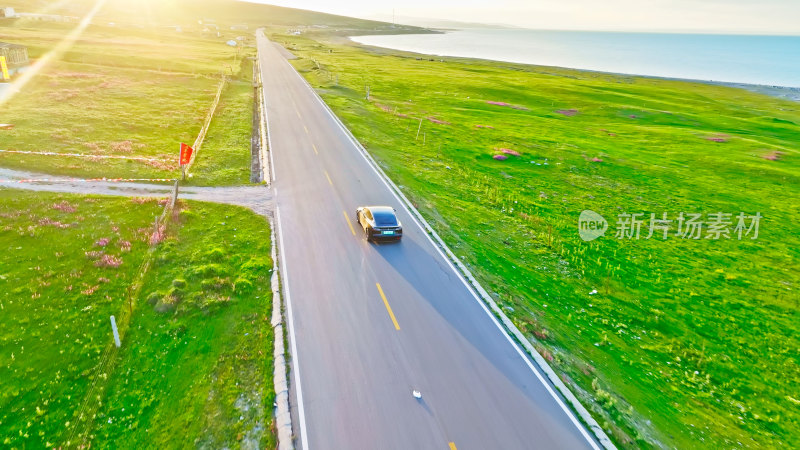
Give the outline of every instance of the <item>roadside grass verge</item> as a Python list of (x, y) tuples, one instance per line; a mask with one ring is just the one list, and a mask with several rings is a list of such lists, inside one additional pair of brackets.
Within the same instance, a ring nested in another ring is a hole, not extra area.
[[(38, 75), (4, 106), (3, 122), (14, 124), (13, 130), (3, 130), (0, 136), (0, 148), (7, 150), (39, 151), (154, 158), (158, 161), (99, 159), (0, 153), (0, 166), (84, 177), (176, 178), (179, 173), (177, 162), (178, 144), (194, 142), (216, 92), (223, 71), (250, 80), (251, 71), (242, 72), (241, 58), (236, 58), (236, 50), (224, 44), (224, 38), (205, 37), (197, 33), (178, 33), (173, 30), (114, 27), (94, 25), (89, 27), (72, 48)], [(70, 29), (64, 24), (22, 22), (18, 27), (12, 21), (10, 26), (0, 26), (0, 40), (28, 45), (32, 59), (40, 57), (56, 44)], [(237, 122), (232, 119), (215, 125), (219, 135), (232, 135), (235, 130), (222, 129)], [(249, 156), (237, 162), (237, 167), (249, 166)], [(220, 163), (215, 166), (221, 170), (228, 169)], [(247, 115), (241, 118), (248, 123), (251, 118)]]
[[(300, 58), (292, 61), (466, 264), (622, 447), (674, 446), (679, 447), (774, 447), (800, 443), (797, 388), (800, 383), (800, 341), (798, 332), (800, 239), (795, 231), (800, 215), (799, 105), (734, 88), (516, 64), (438, 57), (342, 45), (314, 33), (303, 36), (271, 35), (278, 42), (287, 43)], [(707, 223), (698, 240), (676, 237), (677, 217), (682, 213), (732, 213), (731, 239), (708, 239)], [(578, 214), (587, 208), (605, 216), (610, 226), (604, 238), (584, 243), (578, 236)], [(737, 239), (733, 229), (737, 213), (762, 214), (758, 239)], [(621, 213), (643, 213), (640, 239), (616, 239), (614, 233)], [(650, 213), (673, 220), (668, 239), (647, 238)], [(371, 99), (365, 100), (365, 85), (370, 85)]]
[[(274, 446), (270, 413), (273, 403), (269, 280), (269, 228), (265, 220), (242, 208), (194, 202), (181, 202), (165, 240), (159, 244), (136, 305), (130, 327), (109, 373), (96, 373), (103, 349), (112, 341), (109, 318), (128, 308), (127, 289), (147, 251), (154, 217), (162, 212), (157, 199), (107, 198), (0, 190), (0, 243), (9, 250), (0, 256), (0, 415), (0, 442), (11, 448), (78, 445), (80, 436), (88, 436), (84, 443), (105, 447), (123, 441), (130, 447), (165, 447), (206, 446), (215, 447)], [(78, 419), (80, 405), (86, 401), (97, 414), (87, 421)]]
[(249, 184), (251, 172), (251, 144), (254, 91), (252, 80), (253, 60), (248, 58), (242, 64), (240, 76), (229, 80), (224, 90), (215, 115), (211, 122), (206, 138), (191, 170), (191, 178), (187, 179), (188, 183), (194, 185), (209, 185), (216, 186)]

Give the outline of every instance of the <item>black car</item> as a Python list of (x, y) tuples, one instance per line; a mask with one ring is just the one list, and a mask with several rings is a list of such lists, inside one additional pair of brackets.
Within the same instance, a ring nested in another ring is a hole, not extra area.
[(399, 241), (402, 237), (402, 226), (396, 216), (394, 208), (386, 206), (365, 206), (357, 208), (356, 213), (356, 219), (363, 230), (368, 241), (385, 240), (394, 240)]

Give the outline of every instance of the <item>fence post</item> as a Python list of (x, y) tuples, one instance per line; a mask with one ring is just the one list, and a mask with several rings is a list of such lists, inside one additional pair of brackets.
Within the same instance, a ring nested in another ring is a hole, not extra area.
[(113, 334), (116, 347), (119, 348), (121, 345), (120, 339), (116, 323), (115, 318), (112, 314), (110, 318), (112, 329)]

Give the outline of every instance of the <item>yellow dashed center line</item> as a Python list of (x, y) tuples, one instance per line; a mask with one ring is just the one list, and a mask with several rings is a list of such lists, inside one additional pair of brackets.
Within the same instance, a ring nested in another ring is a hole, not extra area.
[(303, 126), (305, 131), (308, 135), (309, 132), (306, 126), (304, 124)]
[(354, 236), (356, 235), (355, 229), (354, 229), (352, 224), (346, 212), (343, 211), (343, 214), (346, 221), (351, 231)]
[(295, 107), (296, 113), (299, 119), (302, 119), (302, 117), (298, 109), (296, 108)]
[(316, 155), (317, 154), (318, 156), (318, 151), (315, 145), (313, 143), (311, 144), (313, 149)]
[[(396, 329), (396, 330), (400, 330), (400, 327), (393, 312), (383, 291), (380, 284), (376, 283), (377, 288), (381, 296), (385, 306), (387, 310)], [(452, 445), (451, 448), (455, 448)]]
[[(332, 180), (327, 172), (328, 171), (324, 171), (324, 173), (329, 183), (329, 184), (333, 186)], [(345, 212), (345, 217), (347, 217), (346, 213)], [(349, 224), (349, 219), (348, 222)]]
[(449, 449), (452, 450), (457, 450), (456, 445), (455, 446), (454, 442), (449, 442)]

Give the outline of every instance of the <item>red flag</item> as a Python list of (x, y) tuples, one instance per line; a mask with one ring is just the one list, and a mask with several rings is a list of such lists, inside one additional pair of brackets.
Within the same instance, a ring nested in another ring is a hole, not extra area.
[(181, 166), (189, 164), (193, 150), (189, 145), (182, 143), (180, 145), (180, 154), (179, 163)]

